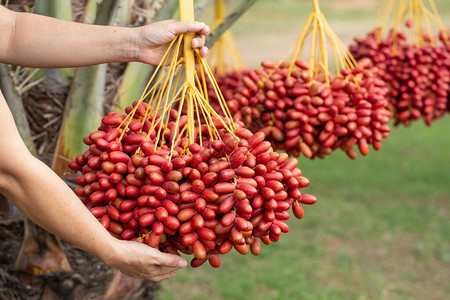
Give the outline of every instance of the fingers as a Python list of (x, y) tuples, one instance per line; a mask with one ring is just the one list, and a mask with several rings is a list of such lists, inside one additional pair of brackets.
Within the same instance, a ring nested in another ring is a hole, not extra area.
[(189, 32), (193, 32), (198, 33), (202, 35), (206, 35), (209, 34), (209, 26), (202, 22), (182, 21), (177, 21), (175, 22), (171, 22), (170, 24), (172, 33), (176, 35), (183, 33)]
[(207, 25), (205, 25), (199, 33), (206, 36), (207, 35), (210, 33), (210, 27)]
[(200, 47), (204, 46), (205, 42), (205, 36), (201, 35), (199, 36), (198, 36), (193, 39), (192, 38), (191, 44), (192, 48), (202, 48)]
[(208, 55), (209, 51), (209, 50), (205, 45), (204, 47), (205, 41), (205, 37), (202, 35), (195, 38), (191, 41), (191, 47), (194, 48), (199, 48), (199, 52), (202, 57), (206, 57)]
[(191, 41), (191, 47), (200, 49), (199, 52), (202, 57), (206, 57), (209, 53), (209, 49), (205, 45), (205, 36), (210, 33), (210, 27), (202, 22), (179, 21), (175, 21), (170, 23), (173, 27), (172, 33), (177, 34), (188, 32), (196, 32), (197, 36)]
[(182, 257), (175, 255), (161, 252), (158, 250), (137, 242), (118, 240), (114, 239), (116, 253), (120, 253), (123, 255), (112, 255), (110, 260), (107, 262), (110, 266), (118, 269), (125, 274), (131, 277), (155, 281), (159, 281), (171, 278), (175, 276), (175, 272), (179, 269), (187, 266), (186, 260)]
[(164, 266), (175, 268), (180, 269), (178, 268), (183, 268), (187, 266), (187, 263), (185, 259), (181, 257), (176, 255), (163, 253), (159, 253), (158, 258), (157, 256), (157, 261), (159, 265)]
[(210, 50), (206, 47), (204, 46), (200, 48), (199, 52), (202, 57), (206, 57), (208, 55), (209, 51)]
[(148, 280), (157, 282), (158, 281), (159, 281), (172, 278), (175, 276), (175, 272), (170, 272), (172, 273), (163, 274), (165, 275), (160, 275), (148, 278)]

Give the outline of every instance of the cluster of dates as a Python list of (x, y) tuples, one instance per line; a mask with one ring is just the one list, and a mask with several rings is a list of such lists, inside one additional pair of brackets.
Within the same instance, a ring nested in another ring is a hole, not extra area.
[[(376, 29), (363, 38), (355, 38), (356, 44), (350, 47), (350, 51), (357, 59), (368, 58), (378, 67), (378, 76), (387, 83), (389, 90), (388, 97), (392, 107), (395, 125), (403, 124), (409, 126), (413, 120), (423, 119), (428, 126), (432, 121), (443, 116), (449, 107), (450, 87), (450, 47), (431, 45), (429, 36), (424, 35), (424, 45), (419, 47), (415, 45), (408, 43), (406, 34), (401, 32), (396, 34), (391, 33), (379, 42), (380, 30)], [(439, 39), (443, 41), (442, 32)]]
[[(445, 34), (442, 30), (439, 34), (439, 39), (442, 43), (444, 48), (447, 52), (447, 53), (450, 57), (450, 30), (447, 30), (447, 35), (445, 38)], [(450, 90), (447, 94), (447, 110), (450, 114)], [(450, 82), (450, 78), (449, 81), (447, 82)], [(448, 69), (450, 69), (449, 67)], [(449, 64), (450, 66), (450, 63)]]
[[(243, 78), (248, 75), (251, 71), (250, 69), (243, 69), (241, 70), (235, 70), (225, 75), (219, 74), (215, 74), (215, 78), (225, 101), (228, 101), (234, 98), (235, 93), (242, 91), (245, 87), (242, 81)], [(217, 112), (221, 111), (218, 99), (217, 98), (217, 94), (214, 89), (213, 85), (207, 80), (208, 95), (210, 99), (210, 104)], [(233, 111), (236, 108), (232, 108)]]
[[(262, 132), (254, 134), (237, 123), (233, 134), (225, 130), (222, 122), (215, 123), (220, 139), (212, 141), (208, 139), (208, 127), (202, 126), (202, 141), (196, 135), (196, 141), (187, 148), (180, 147), (187, 142), (183, 136), (172, 151), (169, 143), (172, 139), (177, 117), (176, 109), (171, 111), (169, 121), (155, 145), (159, 125), (149, 133), (152, 127), (151, 120), (145, 120), (147, 103), (135, 104), (135, 113), (133, 117), (117, 113), (110, 113), (102, 119), (102, 123), (98, 130), (83, 139), (90, 148), (70, 163), (71, 169), (81, 172), (76, 181), (78, 185), (75, 192), (90, 211), (112, 235), (120, 239), (137, 241), (169, 253), (193, 254), (191, 265), (196, 268), (208, 260), (212, 267), (220, 267), (219, 254), (225, 254), (233, 248), (242, 254), (252, 253), (257, 256), (261, 250), (260, 241), (267, 244), (279, 240), (281, 233), (289, 232), (289, 227), (285, 222), (290, 216), (288, 210), (292, 209), (296, 218), (302, 218), (304, 213), (302, 204), (313, 204), (317, 200), (314, 196), (301, 193), (300, 189), (309, 185), (309, 181), (297, 167), (298, 161), (294, 158), (289, 159), (286, 153), (281, 154), (274, 151)], [(183, 127), (187, 120), (186, 116), (181, 116), (179, 126)], [(129, 106), (125, 112), (130, 113), (133, 108)]]
[(247, 128), (254, 132), (262, 131), (275, 149), (284, 151), (297, 157), (301, 153), (308, 158), (323, 157), (330, 154), (337, 148), (342, 148), (353, 160), (357, 155), (353, 148), (356, 144), (363, 155), (368, 155), (370, 143), (377, 150), (381, 148), (381, 141), (389, 135), (390, 129), (387, 123), (391, 119), (386, 96), (387, 88), (383, 81), (374, 75), (378, 70), (367, 58), (360, 62), (358, 67), (351, 71), (344, 69), (336, 79), (329, 75), (329, 85), (322, 75), (311, 78), (308, 64), (301, 60), (296, 60), (296, 67), (289, 73), (290, 64), (286, 62), (277, 66), (271, 61), (262, 61), (262, 69), (248, 71), (242, 78), (242, 84), (236, 88), (223, 91), (234, 119), (245, 123)]

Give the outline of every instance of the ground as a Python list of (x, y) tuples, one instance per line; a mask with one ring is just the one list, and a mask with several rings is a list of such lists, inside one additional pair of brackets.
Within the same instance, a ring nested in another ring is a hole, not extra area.
[[(67, 256), (74, 272), (62, 272), (43, 274), (30, 278), (14, 269), (14, 264), (20, 249), (23, 238), (23, 221), (22, 217), (17, 215), (11, 216), (0, 215), (0, 253), (3, 253), (0, 257), (0, 299), (15, 300), (36, 300), (41, 299), (46, 286), (50, 287), (57, 294), (64, 300), (69, 299), (71, 295), (80, 295), (83, 297), (78, 299), (101, 299), (115, 275), (114, 270), (110, 268), (93, 256), (69, 243), (62, 241), (62, 248)], [(155, 292), (158, 288), (158, 284), (147, 281), (134, 281), (128, 293), (127, 291), (126, 296), (119, 299), (141, 300), (146, 299), (152, 300)], [(118, 299), (120, 298), (107, 298), (110, 299)]]

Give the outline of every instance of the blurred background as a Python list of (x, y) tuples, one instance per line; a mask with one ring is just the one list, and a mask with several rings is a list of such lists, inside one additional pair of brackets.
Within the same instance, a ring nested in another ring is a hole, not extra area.
[[(311, 160), (301, 157), (299, 166), (312, 183), (304, 192), (316, 195), (319, 200), (315, 205), (305, 208), (305, 217), (300, 221), (294, 218), (289, 219), (290, 232), (282, 235), (279, 241), (268, 246), (264, 245), (260, 255), (256, 257), (250, 254), (243, 256), (234, 251), (221, 257), (222, 265), (218, 270), (205, 265), (197, 269), (187, 268), (178, 272), (176, 278), (163, 282), (156, 299), (352, 299), (448, 299), (450, 295), (450, 135), (450, 119), (447, 115), (427, 127), (421, 121), (413, 122), (411, 127), (392, 127), (391, 136), (383, 142), (382, 149), (377, 152), (372, 149), (368, 156), (352, 161), (340, 150), (322, 160)], [(310, 0), (258, 0), (231, 28), (246, 67), (257, 68), (263, 59), (280, 60), (296, 42), (307, 16), (313, 8)], [(356, 36), (364, 36), (372, 29), (380, 24), (380, 14), (386, 1), (364, 0), (320, 0), (321, 8), (331, 28), (348, 47)], [(450, 24), (450, 0), (435, 0), (441, 18), (448, 28)], [(208, 21), (213, 12), (206, 11), (200, 19)]]

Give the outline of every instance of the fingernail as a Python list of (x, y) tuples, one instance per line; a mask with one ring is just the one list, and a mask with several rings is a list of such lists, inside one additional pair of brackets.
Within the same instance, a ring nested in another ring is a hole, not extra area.
[(180, 268), (183, 268), (187, 266), (187, 262), (184, 260), (179, 260), (179, 264), (178, 264)]
[(206, 24), (204, 22), (200, 22), (198, 23), (200, 28), (201, 26), (203, 28)]

